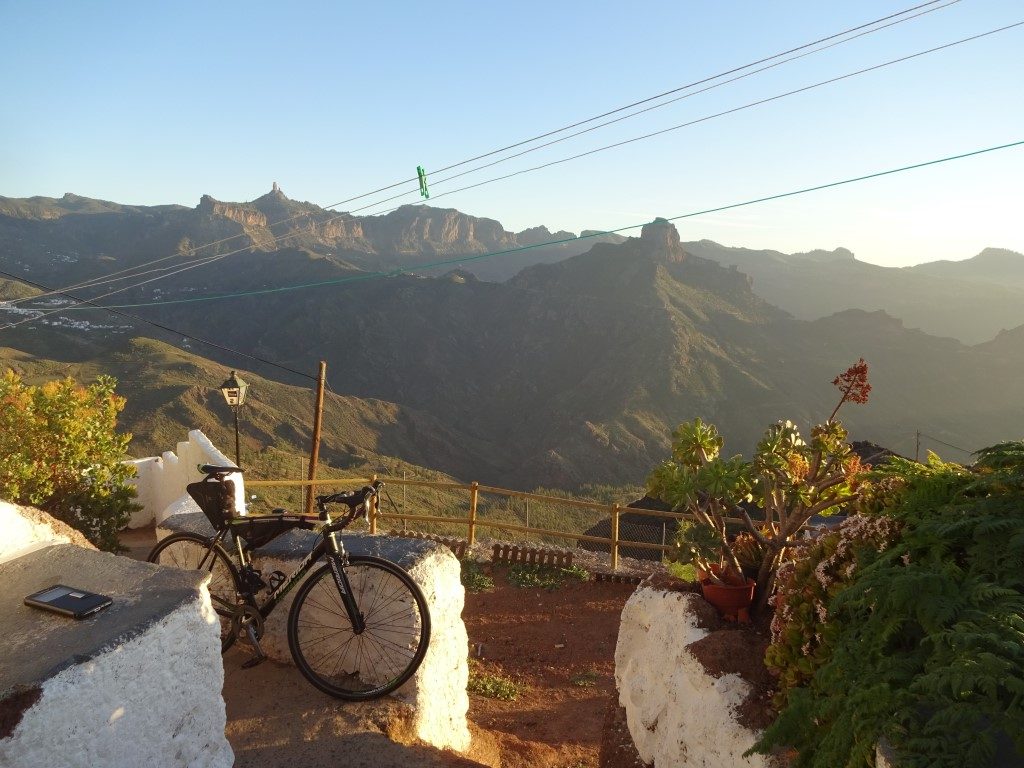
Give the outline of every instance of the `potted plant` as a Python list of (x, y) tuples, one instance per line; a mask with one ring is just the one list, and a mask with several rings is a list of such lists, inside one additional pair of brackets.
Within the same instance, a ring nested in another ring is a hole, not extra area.
[[(691, 516), (680, 529), (678, 543), (681, 552), (689, 552), (693, 563), (706, 571), (705, 581), (713, 586), (743, 586), (741, 554), (761, 553), (755, 574), (755, 612), (763, 609), (774, 587), (776, 572), (790, 550), (804, 545), (799, 534), (812, 515), (834, 513), (856, 497), (861, 464), (847, 443), (847, 432), (834, 417), (845, 402), (865, 403), (871, 388), (867, 381), (867, 364), (862, 360), (832, 381), (843, 393), (828, 421), (813, 428), (806, 442), (795, 424), (783, 420), (768, 427), (749, 461), (741, 456), (722, 458), (723, 439), (715, 427), (699, 419), (680, 425), (673, 434), (672, 456), (653, 471), (647, 481), (649, 493)], [(729, 539), (727, 525), (740, 524), (759, 549), (752, 547), (747, 537)], [(755, 522), (743, 502), (752, 502), (762, 519)]]

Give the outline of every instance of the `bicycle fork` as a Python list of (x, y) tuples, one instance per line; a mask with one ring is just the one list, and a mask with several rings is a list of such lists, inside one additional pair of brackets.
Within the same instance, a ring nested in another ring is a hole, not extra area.
[(352, 593), (351, 584), (344, 566), (347, 565), (347, 556), (342, 545), (337, 540), (333, 532), (327, 536), (327, 558), (335, 583), (348, 616), (355, 635), (363, 633), (366, 627), (365, 619), (358, 606)]

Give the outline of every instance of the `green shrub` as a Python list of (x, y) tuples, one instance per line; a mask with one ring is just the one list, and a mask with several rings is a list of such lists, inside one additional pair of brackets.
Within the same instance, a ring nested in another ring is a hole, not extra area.
[(468, 592), (483, 592), (494, 588), (494, 582), (492, 578), (483, 572), (479, 562), (472, 560), (466, 559), (461, 561), (461, 582)]
[(512, 585), (521, 588), (541, 588), (551, 590), (557, 589), (568, 579), (583, 581), (589, 580), (589, 572), (580, 566), (575, 565), (564, 568), (545, 566), (534, 564), (514, 564), (509, 569), (507, 579)]
[(972, 472), (930, 456), (927, 466), (895, 459), (878, 473), (887, 484), (885, 510), (902, 526), (902, 535), (883, 552), (866, 553), (854, 581), (831, 600), (828, 609), (833, 631), (831, 653), (805, 686), (791, 689), (786, 707), (755, 748), (762, 751), (786, 745), (798, 749), (796, 766), (833, 767), (872, 765), (875, 746), (883, 736), (895, 748), (897, 764), (906, 768), (995, 765), (999, 735), (1022, 757), (1024, 748), (1024, 443), (1011, 443), (981, 451)]
[(124, 462), (131, 435), (117, 433), (116, 418), (125, 405), (124, 399), (114, 394), (116, 380), (103, 376), (84, 388), (70, 378), (48, 382), (39, 386), (27, 385), (14, 371), (8, 371), (0, 377), (0, 498), (19, 504), (35, 506), (76, 528), (101, 549), (119, 551), (118, 533), (129, 521), (132, 511), (139, 508), (133, 501), (135, 490), (128, 482), (135, 470)]
[(508, 701), (513, 701), (518, 697), (521, 691), (519, 686), (511, 679), (506, 676), (494, 673), (485, 673), (480, 671), (477, 663), (471, 662), (467, 690), (472, 693), (476, 693), (485, 697)]
[(696, 568), (692, 564), (669, 561), (665, 563), (666, 569), (670, 575), (685, 581), (696, 582), (697, 578)]

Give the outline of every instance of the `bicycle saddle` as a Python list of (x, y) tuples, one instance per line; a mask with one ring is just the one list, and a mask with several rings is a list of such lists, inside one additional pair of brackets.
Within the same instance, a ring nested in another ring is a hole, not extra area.
[(240, 473), (244, 471), (238, 467), (230, 466), (226, 467), (207, 464), (198, 464), (198, 469), (201, 473), (208, 474), (221, 474), (238, 472)]

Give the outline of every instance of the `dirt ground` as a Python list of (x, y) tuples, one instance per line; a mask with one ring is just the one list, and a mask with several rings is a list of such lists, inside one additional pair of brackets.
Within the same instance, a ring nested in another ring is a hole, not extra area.
[[(504, 768), (598, 768), (603, 736), (614, 733), (618, 742), (624, 730), (616, 715), (613, 659), (621, 611), (634, 585), (566, 579), (556, 588), (519, 588), (507, 582), (508, 567), (482, 564), (482, 571), (493, 578), (496, 586), (485, 592), (467, 592), (463, 615), (470, 641), (472, 674), (500, 675), (516, 682), (519, 693), (515, 700), (504, 701), (471, 692), (469, 717), (474, 749), (464, 757), (422, 745), (394, 743), (388, 735), (402, 719), (399, 706), (391, 700), (364, 704), (340, 703), (311, 687), (295, 668), (269, 661), (247, 671), (240, 667), (249, 654), (238, 646), (224, 656), (224, 694), (228, 718), (226, 734), (236, 754), (236, 767), (302, 768), (335, 763), (380, 768), (429, 766), (464, 767), (485, 765)], [(126, 532), (122, 539), (131, 556), (143, 560), (156, 539), (151, 529)], [(620, 759), (605, 763), (617, 767), (634, 765), (631, 745)]]
[(503, 675), (516, 682), (521, 691), (515, 701), (504, 701), (471, 692), (469, 717), (473, 723), (496, 739), (503, 768), (597, 768), (608, 707), (615, 694), (613, 659), (621, 611), (634, 585), (567, 580), (555, 589), (519, 588), (507, 583), (507, 567), (483, 565), (495, 581), (493, 590), (467, 594), (463, 616), (476, 659), (471, 672), (477, 675)]

